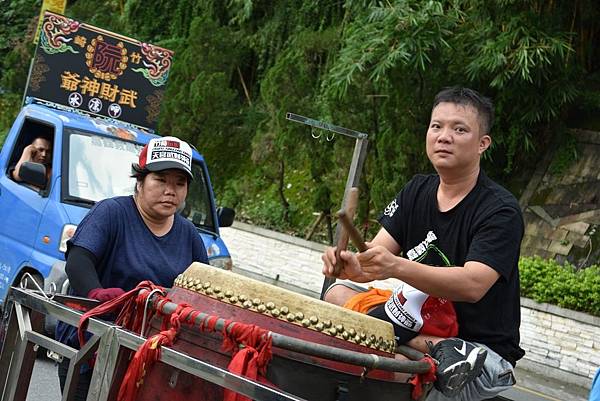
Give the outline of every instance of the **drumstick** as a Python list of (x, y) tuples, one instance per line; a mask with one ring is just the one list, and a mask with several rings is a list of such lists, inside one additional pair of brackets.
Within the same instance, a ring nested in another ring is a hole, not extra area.
[(357, 229), (352, 223), (350, 219), (344, 210), (340, 210), (337, 214), (339, 221), (343, 225), (346, 232), (348, 233), (350, 240), (359, 251), (359, 252), (363, 252), (367, 250), (367, 247), (361, 235)]
[[(343, 262), (341, 259), (340, 254), (342, 250), (346, 250), (348, 243), (349, 238), (348, 233), (342, 225), (340, 232), (335, 253), (336, 263), (334, 267), (333, 276), (335, 277), (339, 276), (343, 268)], [(340, 210), (345, 212), (346, 216), (350, 219), (352, 219), (356, 210), (358, 202), (358, 187), (353, 187), (349, 189), (347, 200), (345, 205), (345, 209)]]

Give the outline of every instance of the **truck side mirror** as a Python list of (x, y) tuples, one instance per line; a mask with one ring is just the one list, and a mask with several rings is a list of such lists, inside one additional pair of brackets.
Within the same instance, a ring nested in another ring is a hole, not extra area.
[(235, 210), (230, 208), (224, 207), (218, 207), (217, 210), (218, 221), (219, 227), (228, 227), (232, 225), (235, 217)]
[(19, 173), (20, 178), (26, 183), (37, 187), (42, 189), (46, 187), (47, 182), (46, 173), (46, 168), (43, 164), (39, 163), (31, 162), (23, 162), (20, 168)]

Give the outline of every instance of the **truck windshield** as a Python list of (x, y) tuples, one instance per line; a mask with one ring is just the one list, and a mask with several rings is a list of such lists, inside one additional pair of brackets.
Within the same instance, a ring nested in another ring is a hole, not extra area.
[[(70, 202), (88, 206), (100, 200), (111, 197), (133, 194), (135, 179), (130, 177), (132, 163), (136, 162), (143, 145), (135, 143), (116, 137), (107, 137), (72, 129), (64, 131), (69, 135), (66, 169), (68, 173), (65, 198)], [(194, 179), (190, 184), (186, 201), (181, 213), (184, 217), (193, 222), (197, 228), (211, 232), (216, 232), (212, 211), (213, 207), (204, 168), (198, 161), (194, 160), (192, 168)]]

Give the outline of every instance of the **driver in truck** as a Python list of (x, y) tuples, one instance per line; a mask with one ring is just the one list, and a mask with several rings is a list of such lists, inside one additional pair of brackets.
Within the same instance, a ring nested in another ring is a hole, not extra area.
[(22, 165), (26, 162), (32, 162), (42, 164), (46, 167), (46, 174), (47, 182), (51, 174), (52, 142), (50, 138), (46, 136), (37, 136), (32, 142), (23, 149), (21, 156), (11, 173), (12, 178), (17, 182), (21, 182), (23, 181), (19, 174)]

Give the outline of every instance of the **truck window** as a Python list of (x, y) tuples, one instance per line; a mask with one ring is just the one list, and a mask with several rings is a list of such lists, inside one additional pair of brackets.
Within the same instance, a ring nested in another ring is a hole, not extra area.
[(67, 190), (68, 196), (84, 202), (94, 202), (114, 196), (129, 195), (133, 193), (135, 180), (129, 177), (131, 170), (131, 164), (136, 161), (142, 145), (123, 140), (115, 137), (106, 137), (75, 130), (69, 129), (65, 131), (69, 134), (68, 145), (68, 168), (63, 171), (68, 171)]
[[(38, 121), (30, 119), (25, 119), (18, 136), (9, 161), (6, 173), (13, 180), (18, 181), (15, 177), (13, 173), (21, 157), (25, 161), (38, 162), (46, 166), (48, 185), (44, 188), (39, 188), (29, 185), (23, 184), (34, 190), (49, 189), (53, 153), (54, 131), (54, 127)], [(30, 144), (35, 148), (29, 152), (25, 150)]]
[[(131, 164), (138, 161), (138, 157), (143, 145), (117, 137), (109, 137), (70, 128), (64, 130), (68, 136), (67, 145), (68, 149), (64, 152), (63, 171), (68, 172), (66, 179), (63, 183), (63, 200), (68, 202), (75, 203), (90, 207), (97, 201), (114, 196), (131, 195), (134, 191), (135, 179), (130, 177), (131, 171)], [(192, 168), (194, 179), (190, 184), (185, 206), (181, 214), (193, 223), (199, 229), (215, 233), (216, 229), (212, 213), (213, 208), (211, 195), (203, 166), (194, 160)]]
[(208, 184), (206, 180), (204, 171), (198, 163), (194, 163), (192, 167), (192, 172), (194, 176), (194, 180), (190, 184), (185, 206), (182, 215), (194, 223), (195, 227), (215, 233), (216, 231), (212, 213), (213, 208), (211, 204), (211, 196), (208, 188)]

